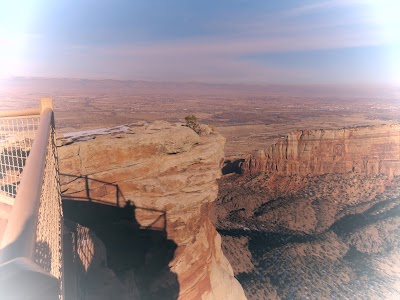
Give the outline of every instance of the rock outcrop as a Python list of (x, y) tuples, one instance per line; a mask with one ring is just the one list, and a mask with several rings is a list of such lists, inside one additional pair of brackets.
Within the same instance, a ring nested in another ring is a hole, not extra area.
[(242, 161), (236, 160), (241, 172), (237, 172), (231, 162), (230, 175), (219, 179), (219, 198), (213, 203), (212, 218), (222, 236), (224, 249), (248, 298), (260, 300), (267, 299), (349, 298), (354, 299), (398, 299), (400, 295), (399, 241), (400, 225), (400, 125), (381, 125), (368, 127), (349, 128), (338, 130), (307, 130), (290, 133), (266, 150), (259, 151)]
[[(211, 202), (216, 199), (218, 188), (216, 180), (220, 177), (223, 154), (224, 138), (213, 131), (201, 137), (189, 128), (164, 122), (157, 122), (152, 124), (132, 124), (124, 127), (124, 131), (83, 139), (58, 147), (61, 178), (62, 190), (65, 196), (70, 198), (94, 201), (110, 205), (123, 206), (126, 202), (135, 205), (135, 219), (141, 227), (157, 230), (165, 230), (167, 238), (177, 245), (173, 258), (169, 263), (169, 269), (176, 274), (179, 284), (179, 299), (246, 299), (242, 288), (233, 275), (233, 270), (221, 251), (221, 239), (208, 217)], [(161, 275), (154, 279), (155, 283), (153, 289), (167, 285)]]
[(305, 130), (289, 133), (286, 137), (272, 145), (269, 149), (259, 151), (247, 157), (241, 166), (242, 174), (253, 175), (263, 172), (285, 175), (319, 175), (329, 173), (343, 173), (352, 172), (373, 175), (381, 174), (394, 175), (400, 175), (400, 124), (388, 125), (349, 128), (334, 130)]

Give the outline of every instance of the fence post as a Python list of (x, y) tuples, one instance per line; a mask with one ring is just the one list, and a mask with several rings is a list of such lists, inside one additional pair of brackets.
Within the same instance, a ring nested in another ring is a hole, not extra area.
[(88, 175), (84, 175), (85, 181), (86, 197), (87, 195), (88, 201), (91, 201), (90, 196), (89, 181)]
[(42, 98), (40, 101), (40, 114), (42, 114), (47, 108), (51, 108), (49, 109), (53, 110), (53, 99), (51, 98)]

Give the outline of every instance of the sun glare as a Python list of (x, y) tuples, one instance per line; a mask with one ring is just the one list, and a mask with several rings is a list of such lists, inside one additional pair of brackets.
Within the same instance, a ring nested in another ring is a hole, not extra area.
[(36, 17), (40, 7), (44, 2), (40, 0), (26, 0), (22, 1), (2, 1), (0, 5), (0, 63), (1, 67), (0, 72), (0, 78), (24, 73), (24, 63), (25, 59), (24, 55), (27, 51), (30, 42), (34, 36), (31, 31), (33, 22)]
[(400, 43), (400, 30), (399, 32), (400, 24), (400, 18), (398, 17), (398, 13), (400, 10), (400, 1), (396, 0), (375, 0), (370, 2), (370, 6), (374, 20), (377, 24), (383, 31), (383, 36), (387, 42), (394, 43)]
[(394, 79), (394, 84), (400, 85), (400, 19), (397, 14), (400, 10), (400, 1), (396, 0), (371, 0), (368, 1), (372, 22), (377, 25), (380, 31), (382, 40), (385, 45), (387, 45), (385, 53), (389, 61), (388, 72), (388, 78), (389, 76)]

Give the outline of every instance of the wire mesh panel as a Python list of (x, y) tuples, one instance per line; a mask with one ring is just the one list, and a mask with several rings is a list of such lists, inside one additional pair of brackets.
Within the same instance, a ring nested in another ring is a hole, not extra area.
[[(45, 270), (60, 280), (60, 291), (62, 291), (62, 218), (62, 211), (60, 191), (59, 176), (54, 128), (52, 127), (50, 134), (49, 141), (47, 149), (46, 158), (40, 202), (37, 227), (36, 235), (35, 262)], [(63, 294), (60, 292), (60, 300)]]
[(39, 115), (34, 116), (6, 117), (0, 118), (0, 201), (12, 204), (13, 198), (16, 198), (17, 189), (21, 179), (24, 166), (33, 142), (33, 140), (39, 124)]
[[(39, 287), (54, 289), (50, 287), (57, 278), (60, 286), (58, 291), (59, 299), (63, 299), (63, 269), (62, 246), (63, 224), (57, 153), (55, 143), (54, 123), (51, 99), (46, 98), (41, 100), (39, 109), (12, 112), (0, 113), (0, 201), (8, 203), (14, 207), (7, 218), (7, 225), (1, 242), (3, 262), (10, 262), (17, 258), (25, 258), (34, 262), (50, 275), (43, 283), (51, 285)], [(39, 276), (39, 281), (44, 278)]]

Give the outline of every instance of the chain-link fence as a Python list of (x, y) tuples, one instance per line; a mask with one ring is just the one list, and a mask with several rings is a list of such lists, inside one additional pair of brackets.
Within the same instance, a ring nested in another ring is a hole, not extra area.
[(35, 257), (35, 262), (45, 270), (60, 280), (60, 290), (62, 290), (62, 216), (61, 195), (59, 181), (59, 174), (55, 141), (54, 126), (50, 131), (46, 156), (43, 180), (38, 217), (36, 234)]
[(21, 179), (23, 169), (34, 139), (39, 123), (39, 115), (34, 116), (8, 117), (0, 118), (0, 201), (12, 205), (14, 197), (16, 197), (17, 189)]
[(55, 144), (55, 136), (52, 103), (51, 99), (43, 99), (41, 103), (41, 107), (34, 116), (27, 111), (19, 113), (0, 113), (0, 202), (13, 206), (1, 242), (1, 263), (9, 262), (19, 258), (29, 259), (48, 273), (50, 277), (59, 282), (58, 298), (63, 299), (63, 269), (62, 246), (63, 224), (57, 152)]

